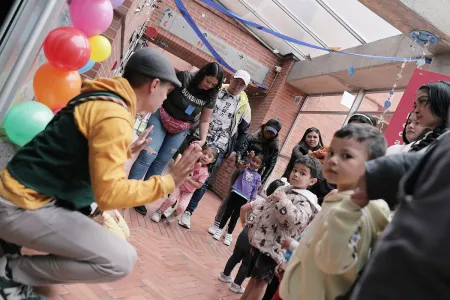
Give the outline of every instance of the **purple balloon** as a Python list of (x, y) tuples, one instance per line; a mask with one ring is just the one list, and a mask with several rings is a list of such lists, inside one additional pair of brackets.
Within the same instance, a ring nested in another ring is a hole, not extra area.
[(125, 0), (110, 0), (111, 3), (113, 8), (114, 9), (122, 5), (124, 1)]
[(70, 5), (70, 17), (73, 26), (79, 29), (89, 37), (101, 34), (107, 30), (111, 24), (113, 17), (113, 8), (110, 0), (71, 0)]

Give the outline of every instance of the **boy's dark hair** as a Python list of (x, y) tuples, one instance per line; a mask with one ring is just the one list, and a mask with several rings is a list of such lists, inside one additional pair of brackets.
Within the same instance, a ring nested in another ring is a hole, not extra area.
[(348, 124), (334, 134), (334, 138), (345, 138), (349, 139), (354, 138), (358, 143), (367, 143), (367, 149), (369, 160), (371, 160), (385, 155), (387, 146), (386, 145), (386, 141), (384, 137), (377, 128), (372, 126), (368, 124)]
[(281, 179), (277, 179), (270, 183), (266, 191), (266, 195), (268, 196), (272, 195), (275, 191), (277, 189), (280, 187), (285, 185), (285, 184)]
[(322, 172), (322, 165), (319, 160), (312, 156), (308, 155), (302, 155), (295, 161), (294, 166), (294, 168), (296, 164), (300, 164), (305, 166), (309, 169), (310, 169), (311, 178), (319, 178)]
[[(156, 78), (149, 77), (137, 72), (133, 70), (125, 69), (125, 70), (122, 76), (124, 78), (129, 82), (132, 88), (139, 88), (153, 81)], [(168, 81), (161, 80), (160, 78), (161, 84), (167, 83), (166, 82)]]

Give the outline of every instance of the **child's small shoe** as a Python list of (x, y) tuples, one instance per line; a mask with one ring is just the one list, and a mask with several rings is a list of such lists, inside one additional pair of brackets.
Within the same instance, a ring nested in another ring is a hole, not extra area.
[(162, 214), (162, 211), (159, 209), (157, 209), (153, 214), (151, 218), (151, 220), (157, 223), (160, 222)]
[(231, 284), (229, 289), (233, 292), (235, 293), (242, 294), (245, 292), (245, 288), (241, 286), (234, 283)]
[(233, 278), (230, 276), (225, 275), (223, 272), (221, 272), (218, 279), (223, 282), (228, 283), (229, 283), (233, 282)]
[(215, 224), (213, 224), (210, 228), (209, 226), (208, 233), (209, 233), (213, 235), (214, 235), (217, 230), (218, 229), (219, 229), (217, 225)]
[(222, 229), (217, 229), (213, 236), (214, 239), (216, 240), (220, 240), (220, 239), (222, 235)]
[(223, 242), (225, 245), (230, 246), (232, 241), (232, 234), (227, 233), (225, 236), (224, 242)]

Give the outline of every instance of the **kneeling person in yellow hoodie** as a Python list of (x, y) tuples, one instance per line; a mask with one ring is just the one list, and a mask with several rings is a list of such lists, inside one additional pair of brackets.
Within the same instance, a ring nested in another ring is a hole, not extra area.
[(201, 153), (200, 147), (191, 146), (174, 166), (170, 174), (165, 176), (155, 176), (146, 181), (127, 179), (124, 166), (129, 156), (133, 137), (134, 118), (137, 112), (153, 112), (157, 110), (174, 86), (181, 86), (171, 62), (160, 52), (144, 47), (133, 54), (125, 67), (123, 77), (107, 78), (84, 82), (81, 94), (70, 101), (34, 139), (20, 149), (0, 175), (0, 239), (49, 254), (45, 256), (30, 256), (12, 257), (0, 254), (0, 296), (7, 298), (12, 295), (22, 299), (40, 299), (29, 287), (53, 284), (85, 282), (89, 283), (114, 281), (129, 275), (137, 259), (136, 250), (128, 243), (77, 211), (89, 206), (95, 201), (102, 211), (145, 205), (166, 196), (192, 172)]
[(280, 288), (281, 298), (285, 300), (297, 299), (304, 300), (335, 300), (337, 296), (345, 295), (350, 289), (357, 278), (359, 272), (367, 262), (370, 250), (374, 245), (379, 235), (388, 224), (390, 211), (385, 200), (377, 200), (362, 204), (351, 199), (359, 177), (365, 172), (365, 162), (384, 155), (386, 150), (386, 141), (376, 128), (365, 124), (350, 124), (335, 133), (324, 161), (323, 173), (328, 182), (337, 185), (338, 192), (325, 197), (321, 210), (305, 231), (287, 266)]

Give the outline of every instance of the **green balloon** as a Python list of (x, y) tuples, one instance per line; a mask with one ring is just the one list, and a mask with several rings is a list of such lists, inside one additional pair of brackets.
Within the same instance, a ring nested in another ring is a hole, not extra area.
[(4, 123), (4, 129), (9, 139), (17, 145), (22, 146), (29, 142), (40, 132), (44, 129), (53, 117), (54, 115), (50, 108), (41, 103), (33, 101), (25, 101), (11, 108), (7, 114)]

